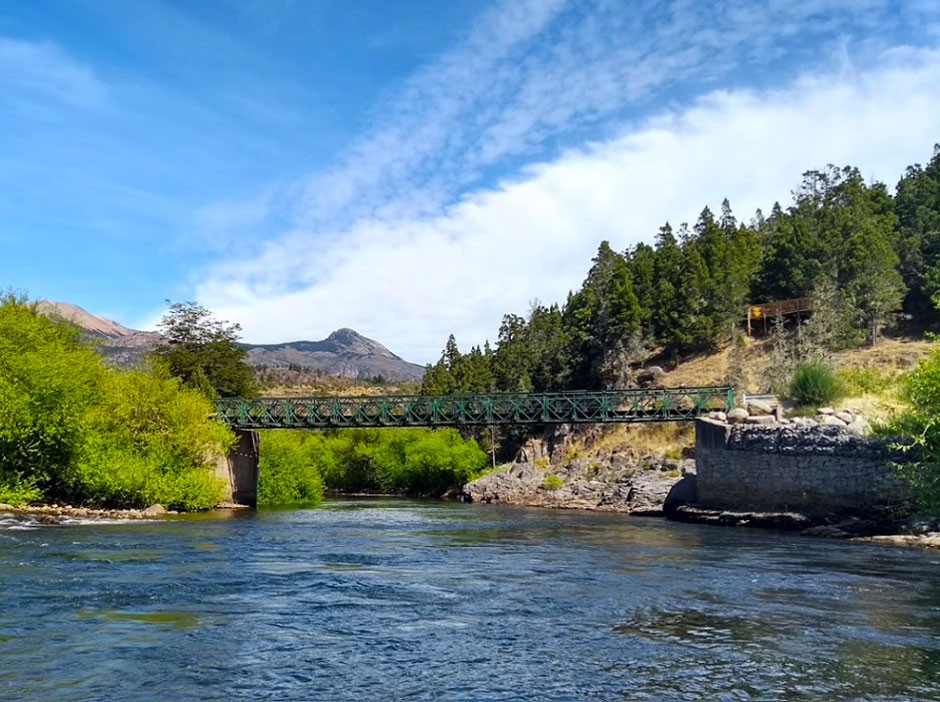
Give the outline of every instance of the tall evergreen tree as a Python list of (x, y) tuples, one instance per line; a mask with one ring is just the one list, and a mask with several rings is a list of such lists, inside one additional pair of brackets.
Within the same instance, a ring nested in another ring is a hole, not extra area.
[(896, 187), (895, 208), (898, 219), (897, 253), (900, 259), (899, 268), (907, 289), (904, 305), (905, 312), (912, 316), (915, 325), (921, 328), (936, 326), (940, 321), (935, 301), (940, 304), (940, 224), (940, 144), (934, 146), (933, 157), (926, 167), (916, 164), (908, 168)]

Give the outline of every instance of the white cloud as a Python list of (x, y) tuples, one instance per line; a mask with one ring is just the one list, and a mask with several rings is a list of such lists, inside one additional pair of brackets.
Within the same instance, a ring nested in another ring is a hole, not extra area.
[(370, 128), (345, 149), (343, 157), (329, 167), (285, 187), (271, 200), (270, 219), (310, 228), (345, 226), (363, 216), (434, 215), (457, 194), (513, 159), (539, 157), (554, 139), (564, 139), (576, 130), (592, 131), (672, 91), (714, 89), (723, 79), (777, 72), (783, 60), (806, 64), (826, 56), (842, 42), (846, 57), (884, 49), (875, 38), (940, 20), (940, 7), (919, 6), (925, 0), (907, 0), (903, 17), (892, 0), (769, 0), (756, 9), (752, 0), (718, 0), (706, 3), (689, 0), (638, 0), (627, 3), (611, 0), (498, 0), (451, 49), (424, 67), (375, 106)]
[(241, 322), (248, 340), (259, 342), (321, 337), (336, 327), (349, 326), (380, 340), (402, 356), (421, 362), (433, 360), (451, 331), (463, 346), (493, 337), (503, 312), (524, 312), (530, 300), (563, 301), (567, 291), (579, 285), (599, 241), (607, 238), (618, 250), (652, 238), (663, 221), (692, 221), (706, 203), (714, 208), (727, 196), (739, 217), (750, 217), (757, 207), (767, 208), (776, 200), (787, 200), (802, 171), (830, 163), (858, 165), (864, 174), (892, 184), (907, 164), (928, 158), (932, 144), (940, 139), (940, 52), (908, 49), (885, 52), (875, 69), (861, 70), (844, 65), (836, 74), (804, 77), (785, 88), (767, 92), (716, 90), (682, 109), (666, 111), (611, 138), (525, 168), (514, 180), (472, 193), (442, 213), (425, 217), (389, 216), (362, 218), (347, 228), (314, 232), (301, 227), (263, 247), (252, 260), (223, 263), (211, 269), (197, 288), (197, 298), (226, 318)]
[(91, 68), (70, 56), (57, 45), (49, 42), (32, 42), (0, 37), (0, 86), (25, 90), (34, 94), (45, 95), (76, 106), (86, 107), (100, 105), (107, 99), (107, 88), (95, 75)]

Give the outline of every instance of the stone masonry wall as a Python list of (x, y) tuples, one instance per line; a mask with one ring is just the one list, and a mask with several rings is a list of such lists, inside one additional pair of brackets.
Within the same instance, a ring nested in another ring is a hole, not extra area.
[(835, 426), (792, 426), (729, 425), (714, 419), (699, 419), (696, 424), (696, 458), (698, 504), (705, 506), (733, 509), (801, 509), (807, 511), (838, 511), (864, 513), (905, 502), (908, 493), (906, 487), (897, 477), (891, 462), (893, 454), (876, 439), (852, 433)]

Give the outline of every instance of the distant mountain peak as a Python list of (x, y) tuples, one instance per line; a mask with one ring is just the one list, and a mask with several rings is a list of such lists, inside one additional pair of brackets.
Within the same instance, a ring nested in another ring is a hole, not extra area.
[(137, 332), (112, 320), (92, 314), (80, 307), (71, 303), (45, 300), (39, 300), (36, 305), (39, 312), (46, 315), (55, 315), (70, 321), (93, 335), (113, 340), (133, 335)]
[(382, 344), (362, 335), (351, 328), (340, 328), (331, 333), (321, 344), (325, 347), (331, 346), (335, 348), (324, 348), (324, 350), (332, 350), (339, 353), (362, 355), (376, 355), (391, 358), (399, 358)]
[[(252, 367), (287, 368), (291, 366), (314, 370), (333, 376), (367, 379), (379, 377), (395, 381), (415, 381), (423, 378), (424, 368), (401, 359), (380, 343), (365, 336), (350, 328), (345, 327), (335, 330), (323, 341), (298, 341), (276, 344), (240, 344), (248, 353), (247, 360)], [(145, 355), (160, 342), (161, 336), (155, 332), (142, 332), (131, 329), (109, 319), (92, 314), (74, 304), (41, 300), (37, 304), (40, 313), (60, 316), (74, 323), (91, 335), (106, 340), (102, 351), (118, 365), (134, 366), (140, 363)]]

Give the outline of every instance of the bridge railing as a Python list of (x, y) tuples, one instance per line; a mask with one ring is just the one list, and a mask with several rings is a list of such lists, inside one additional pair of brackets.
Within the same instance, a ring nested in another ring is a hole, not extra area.
[(532, 393), (468, 394), (441, 396), (409, 395), (340, 397), (255, 398), (228, 398), (215, 401), (218, 419), (235, 428), (306, 428), (315, 429), (342, 428), (468, 426), (524, 424), (663, 422), (689, 420), (709, 411), (730, 409), (734, 402), (734, 389), (730, 386), (695, 387)]

